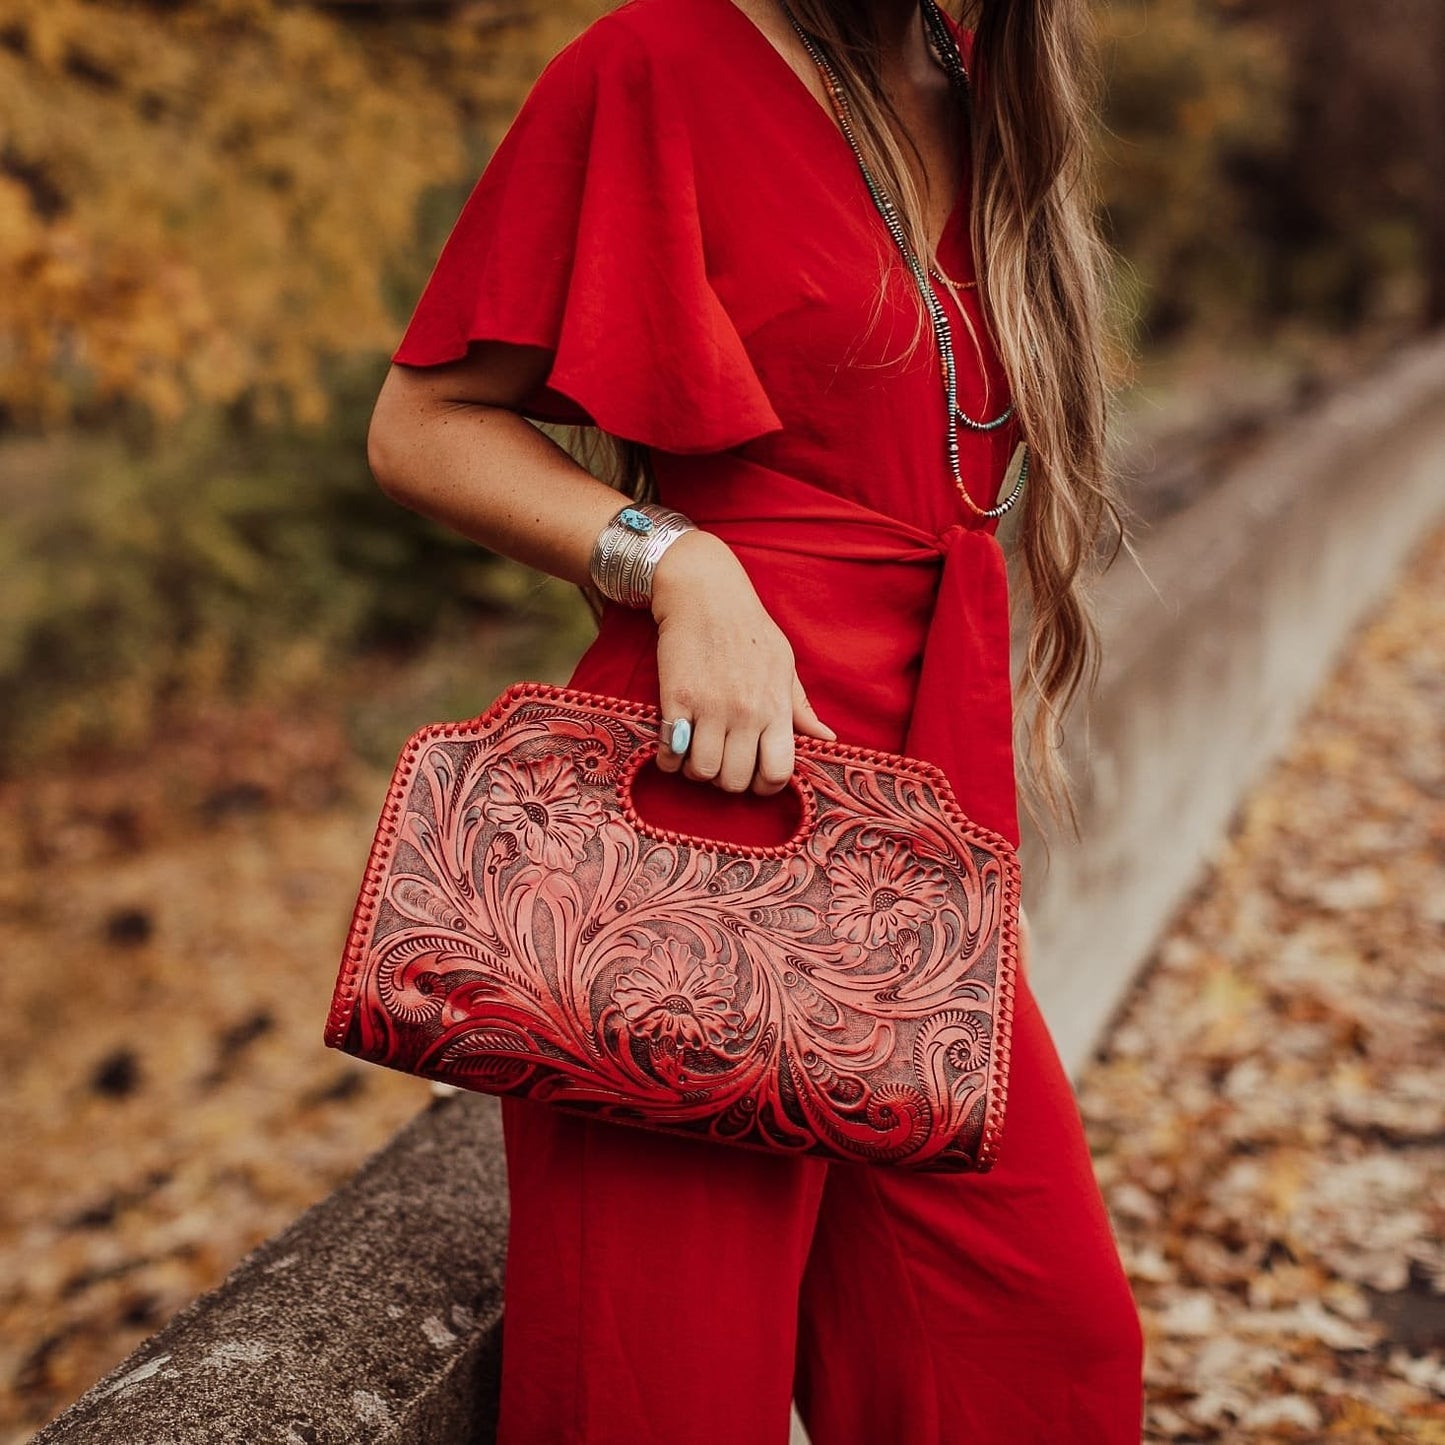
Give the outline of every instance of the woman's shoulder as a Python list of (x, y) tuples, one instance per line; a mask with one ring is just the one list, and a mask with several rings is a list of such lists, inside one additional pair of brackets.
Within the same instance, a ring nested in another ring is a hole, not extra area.
[(708, 52), (707, 45), (718, 33), (715, 7), (733, 0), (628, 0), (595, 19), (560, 51), (551, 63), (639, 69), (657, 65), (697, 64)]
[(734, 0), (624, 0), (621, 4), (601, 14), (566, 44), (558, 53), (584, 52), (591, 56), (621, 59), (637, 55), (672, 56), (681, 49), (694, 48), (709, 25), (713, 4), (731, 4)]
[[(666, 81), (668, 89), (698, 105), (727, 90), (717, 77), (732, 61), (746, 69), (752, 62), (748, 27), (755, 25), (731, 0), (625, 0), (591, 22), (554, 56), (546, 71), (563, 73), (575, 82), (602, 76), (617, 76), (623, 84), (652, 78)], [(966, 64), (971, 65), (975, 33), (940, 6), (946, 22), (959, 42)]]

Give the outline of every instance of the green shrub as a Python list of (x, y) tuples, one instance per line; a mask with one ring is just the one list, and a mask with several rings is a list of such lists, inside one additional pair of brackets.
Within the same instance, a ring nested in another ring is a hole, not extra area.
[(413, 651), (428, 639), (488, 618), (540, 625), (543, 644), (573, 651), (589, 626), (579, 593), (497, 557), (471, 541), (392, 502), (376, 486), (365, 465), (364, 427), (380, 372), (369, 368), (337, 381), (335, 423), (324, 431), (238, 429), (217, 416), (192, 417), (144, 449), (113, 438), (54, 444), (39, 485), (11, 484), (16, 495), (0, 543), (0, 747), (12, 766), (38, 749), (141, 743), (166, 711), (205, 699), (273, 694), (313, 684), (361, 651)]

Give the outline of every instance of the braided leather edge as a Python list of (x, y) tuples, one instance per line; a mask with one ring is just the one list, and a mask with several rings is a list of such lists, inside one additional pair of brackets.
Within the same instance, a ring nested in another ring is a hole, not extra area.
[(324, 1033), (324, 1043), (329, 1047), (342, 1049), (355, 1007), (357, 974), (374, 926), (379, 894), (399, 837), (399, 816), (422, 746), (447, 725), (433, 724), (412, 734), (401, 750), (390, 781), (364, 869), (363, 878), (352, 914)]
[[(343, 1050), (356, 1005), (357, 977), (374, 926), (381, 887), (400, 837), (399, 817), (421, 754), (430, 742), (485, 731), (524, 701), (542, 699), (661, 725), (661, 711), (654, 705), (542, 682), (522, 681), (509, 685), (485, 711), (468, 720), (424, 725), (408, 738), (399, 755), (386, 794), (349, 927), (324, 1034), (325, 1046)], [(981, 1143), (974, 1164), (975, 1172), (987, 1172), (995, 1163), (1002, 1130), (1009, 1070), (1018, 960), (1017, 918), (1021, 899), (1020, 866), (1016, 847), (1003, 835), (967, 817), (957, 801), (947, 775), (936, 764), (879, 749), (795, 735), (795, 753), (839, 761), (879, 765), (896, 774), (910, 774), (935, 789), (942, 810), (961, 835), (997, 854), (1003, 866), (1006, 913), (1014, 927), (1001, 929), (996, 988), (998, 1003)], [(805, 819), (798, 833), (787, 844), (737, 848), (760, 856), (787, 856), (807, 834), (816, 800), (806, 783), (803, 788)], [(645, 825), (644, 831), (680, 842), (715, 847), (715, 841)]]
[(996, 978), (997, 1006), (987, 1086), (987, 1099), (979, 1149), (974, 1166), (977, 1172), (986, 1173), (995, 1164), (1004, 1122), (1010, 1064), (1018, 964), (1018, 918), (1021, 901), (1021, 871), (1016, 851), (1011, 849), (1001, 857), (1005, 872), (1004, 887), (1006, 918), (1011, 919), (1012, 926), (1000, 929), (1000, 947)]

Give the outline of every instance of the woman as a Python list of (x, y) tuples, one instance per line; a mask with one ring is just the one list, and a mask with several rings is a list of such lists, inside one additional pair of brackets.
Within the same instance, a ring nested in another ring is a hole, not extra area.
[[(1030, 736), (1040, 791), (1057, 806), (1059, 770), (1048, 731), (1093, 662), (1094, 633), (1076, 581), (1113, 506), (1101, 460), (1105, 388), (1099, 360), (1100, 257), (1078, 171), (1084, 100), (1073, 76), (1078, 0), (984, 0), (972, 30), (917, 0), (630, 0), (591, 26), (547, 66), (471, 195), (411, 320), (375, 408), (368, 459), (387, 494), (494, 549), (586, 587), (600, 537), (624, 549), (617, 495), (526, 419), (590, 426), (611, 447), (612, 481), (687, 518), (640, 567), (643, 603), (608, 600), (574, 686), (659, 704), (665, 718), (687, 720), (658, 757), (696, 831), (717, 836), (789, 779), (795, 732), (924, 756), (944, 768), (966, 813), (1017, 843), (1007, 590), (998, 519), (1019, 500), (1017, 544), (1033, 600), (1028, 675), (1040, 703)], [(930, 1175), (769, 1155), (600, 1123), (517, 1098), (502, 1101), (511, 1201), (499, 1436), (504, 1445), (782, 1445), (794, 1394), (814, 1444), (1132, 1445), (1140, 1438), (1142, 1336), (1068, 1080), (1024, 976), (1017, 999), (1006, 1124), (998, 1162), (987, 1175)]]

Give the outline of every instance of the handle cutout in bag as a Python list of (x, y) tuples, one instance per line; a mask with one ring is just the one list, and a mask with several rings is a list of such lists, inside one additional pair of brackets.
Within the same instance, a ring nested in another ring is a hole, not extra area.
[(666, 773), (655, 763), (656, 747), (646, 748), (619, 784), (624, 807), (630, 807), (635, 827), (654, 836), (679, 835), (695, 846), (725, 850), (789, 850), (801, 843), (811, 826), (814, 809), (811, 796), (795, 771), (786, 786), (777, 793), (766, 797), (752, 792), (731, 793), (710, 782), (695, 781), (681, 772)]

